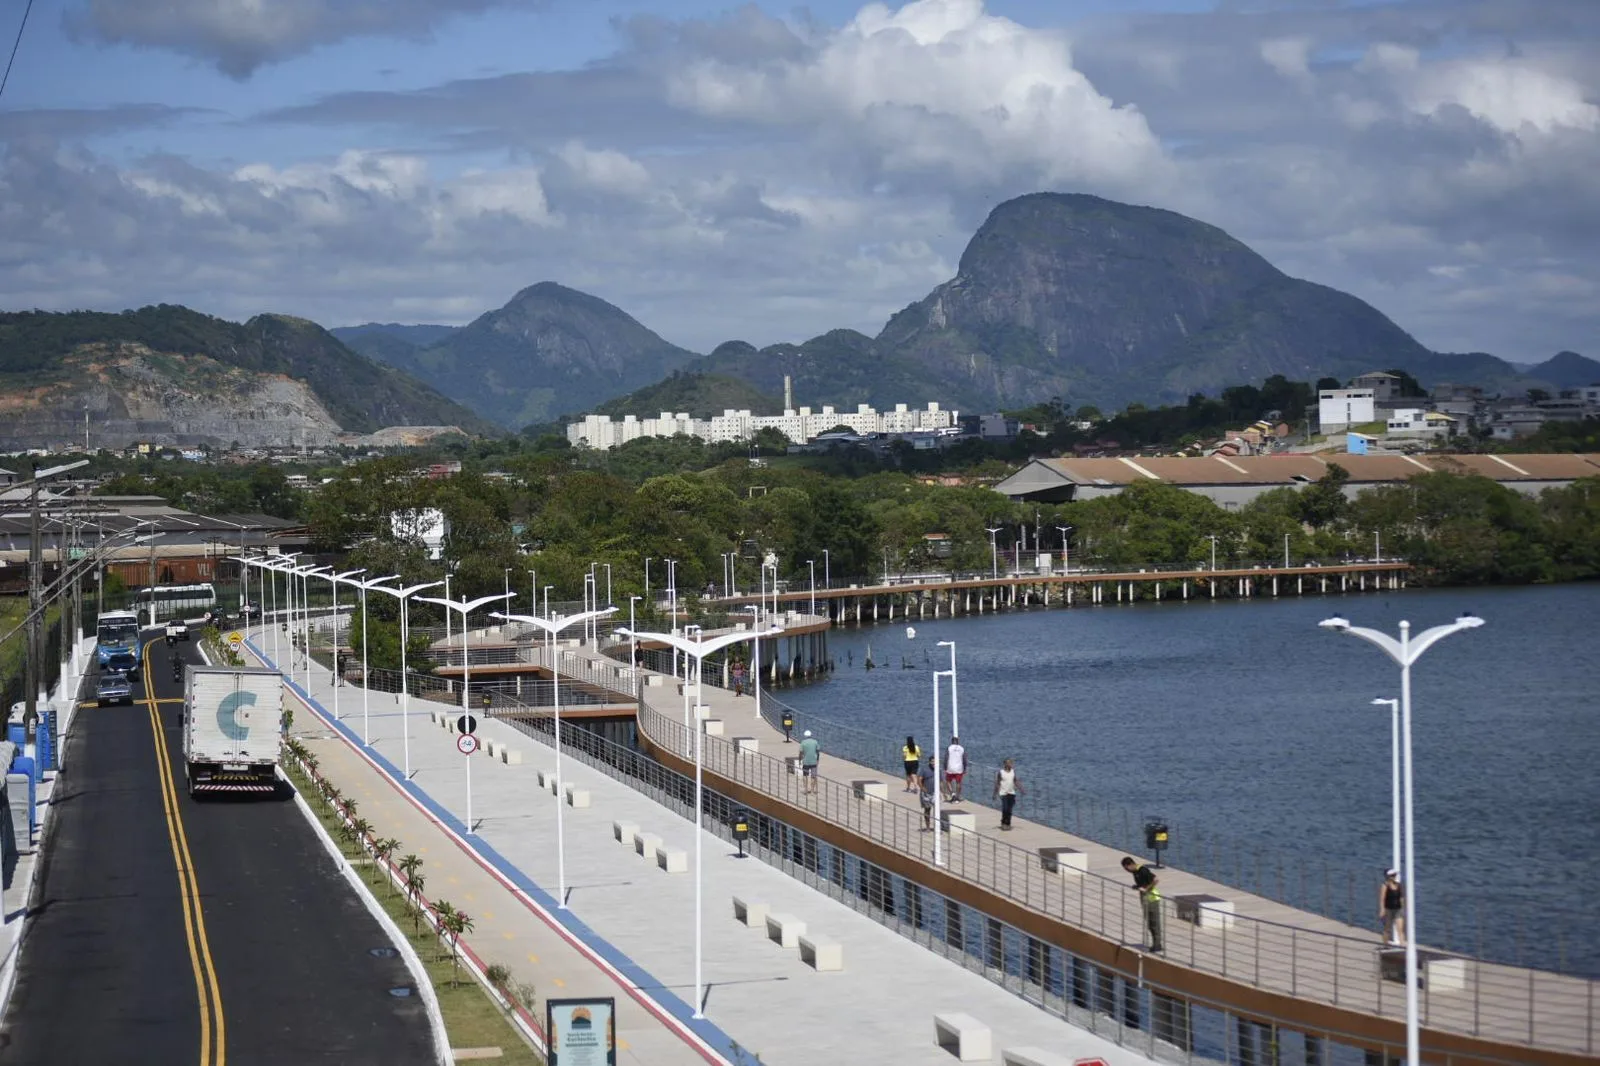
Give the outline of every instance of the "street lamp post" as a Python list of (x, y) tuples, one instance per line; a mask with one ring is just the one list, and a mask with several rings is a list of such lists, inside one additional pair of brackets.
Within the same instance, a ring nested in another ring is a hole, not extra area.
[(607, 602), (609, 606), (614, 603), (613, 596), (612, 573), (612, 565), (608, 562), (603, 564), (606, 570), (607, 584)]
[(1073, 531), (1076, 527), (1069, 525), (1055, 527), (1060, 534), (1063, 558), (1064, 575), (1070, 575), (1070, 560), (1068, 544), (1068, 534)]
[(816, 612), (815, 560), (808, 560), (807, 563), (809, 569), (810, 583), (810, 614), (814, 616)]
[(1286, 532), (1284, 535), (1284, 568), (1287, 569), (1290, 567), (1290, 534)]
[(1213, 533), (1206, 538), (1211, 542), (1211, 557), (1210, 568), (1212, 572), (1216, 572), (1216, 556), (1218, 536)]
[[(334, 622), (333, 676), (333, 705), (335, 720), (341, 720), (341, 713), (339, 708), (342, 673), (340, 666), (340, 644), (338, 638), (338, 622), (337, 587), (340, 582), (349, 580), (366, 572), (365, 568), (339, 573), (329, 576), (332, 587), (332, 606)], [(367, 684), (364, 670), (363, 677), (363, 685)], [(359, 585), (359, 582), (349, 581), (353, 585)]]
[(1407, 1066), (1421, 1066), (1417, 986), (1418, 966), (1417, 886), (1415, 878), (1413, 770), (1411, 724), (1411, 667), (1429, 647), (1445, 637), (1484, 624), (1482, 619), (1465, 613), (1452, 623), (1428, 628), (1412, 640), (1409, 621), (1401, 621), (1399, 640), (1375, 629), (1352, 626), (1345, 618), (1335, 616), (1318, 624), (1322, 627), (1361, 638), (1375, 645), (1401, 667), (1401, 688), (1400, 703), (1403, 811), (1403, 875), (1404, 911), (1406, 922), (1405, 959)]
[(552, 641), (552, 674), (554, 697), (554, 715), (557, 795), (558, 893), (558, 907), (565, 910), (567, 906), (564, 853), (564, 817), (563, 812), (565, 783), (563, 774), (559, 686), (559, 646), (554, 644), (555, 634), (573, 625), (582, 624), (613, 614), (617, 608), (612, 607), (581, 613), (556, 621), (532, 615), (515, 615), (493, 612), (491, 616), (504, 620), (532, 625), (545, 631)]
[[(449, 610), (460, 611), (462, 619), (461, 626), (463, 661), (463, 694), (462, 698), (463, 714), (470, 714), (470, 651), (467, 636), (467, 623), (469, 614), (474, 610), (493, 602), (510, 599), (515, 594), (505, 595), (490, 595), (470, 601), (455, 601), (447, 598), (419, 597), (421, 601), (439, 604), (447, 609), (447, 619)], [(468, 834), (473, 832), (471, 777), (470, 773), (471, 759), (469, 754), (466, 763), (466, 779), (467, 783), (465, 828)]]
[[(703, 1018), (702, 1005), (704, 999), (702, 915), (703, 879), (703, 749), (704, 721), (697, 719), (693, 722), (694, 736), (696, 833), (695, 838), (695, 965), (694, 1018)], [(706, 640), (698, 633), (693, 641), (675, 634), (629, 632), (629, 636), (667, 643), (694, 660), (697, 689), (701, 683), (704, 657), (738, 643), (782, 634), (783, 630), (776, 626), (765, 632), (735, 632)]]
[(408, 601), (415, 593), (443, 585), (442, 581), (417, 584), (402, 588), (379, 585), (374, 586), (374, 590), (386, 593), (398, 599), (400, 608), (402, 711), (404, 758), (404, 772), (408, 781), (411, 776), (409, 737), (409, 677), (408, 672), (409, 608)]
[(997, 580), (998, 576), (997, 547), (997, 542), (996, 538), (998, 533), (1003, 527), (985, 527), (991, 538), (992, 572), (992, 578)]
[(1381, 563), (1381, 532), (1374, 529), (1374, 539), (1375, 543), (1374, 554), (1374, 563)]
[(941, 800), (943, 768), (940, 743), (940, 697), (939, 678), (953, 672), (934, 670), (933, 675), (933, 735), (932, 746), (934, 761), (932, 828), (934, 835), (934, 862), (936, 866), (944, 866), (942, 850), (942, 804)]
[[(630, 634), (635, 628), (636, 617), (635, 604), (644, 597), (632, 594), (629, 598), (629, 626)], [(630, 641), (630, 665), (637, 669), (638, 665), (638, 644), (635, 636)]]
[[(398, 580), (400, 575), (394, 574), (383, 577), (355, 583), (361, 590), (362, 632), (363, 647), (362, 663), (363, 741), (364, 746), (370, 746), (370, 675), (368, 663), (367, 594), (369, 589), (379, 588), (391, 581)], [(463, 622), (463, 633), (465, 636), (465, 626)]]
[[(301, 620), (300, 624), (301, 644), (303, 650), (304, 688), (309, 696), (311, 689), (311, 662), (310, 653), (312, 624), (311, 626), (309, 599), (309, 582), (312, 576), (322, 577), (333, 573), (333, 568), (326, 566), (312, 566), (293, 571), (300, 579), (301, 583), (297, 590)], [(293, 660), (293, 651), (291, 647), (291, 665)]]
[(830, 549), (823, 548), (825, 574), (824, 575), (824, 587), (831, 590), (831, 578)]
[(1398, 872), (1401, 868), (1402, 857), (1401, 838), (1402, 834), (1401, 819), (1401, 761), (1400, 738), (1400, 700), (1392, 698), (1377, 698), (1372, 701), (1372, 705), (1388, 705), (1391, 710), (1391, 745), (1392, 753), (1391, 787), (1392, 797), (1392, 827), (1391, 868)]
[(956, 645), (954, 641), (939, 641), (938, 646), (950, 648), (950, 669), (948, 673), (951, 683), (952, 737), (960, 737), (956, 663)]

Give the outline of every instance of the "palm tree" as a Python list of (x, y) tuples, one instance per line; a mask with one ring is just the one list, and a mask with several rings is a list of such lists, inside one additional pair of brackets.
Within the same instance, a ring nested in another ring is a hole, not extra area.
[(449, 935), (453, 925), (456, 913), (454, 906), (449, 901), (440, 899), (433, 904), (436, 928), (442, 940), (449, 943)]
[(361, 818), (353, 818), (349, 825), (354, 840), (363, 851), (370, 851), (373, 828), (368, 820)]
[(453, 971), (452, 985), (457, 984), (459, 979), (459, 938), (463, 933), (472, 931), (475, 927), (474, 921), (466, 912), (456, 910), (452, 907), (446, 912), (447, 903), (438, 904), (440, 929), (446, 934), (446, 939), (450, 948)]
[(380, 870), (387, 866), (390, 857), (400, 844), (396, 838), (383, 838), (374, 840), (372, 847), (373, 853), (380, 863)]

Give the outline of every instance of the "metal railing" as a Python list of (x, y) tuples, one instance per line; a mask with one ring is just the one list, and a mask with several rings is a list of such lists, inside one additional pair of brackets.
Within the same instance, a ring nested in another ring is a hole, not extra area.
[[(1243, 915), (1220, 916), (1209, 926), (1179, 920), (1175, 900), (1163, 900), (1167, 960), (1253, 987), (1384, 1017), (1404, 1018), (1404, 983), (1379, 976), (1378, 938), (1307, 929)], [(1595, 981), (1428, 951), (1421, 1007), (1422, 1023), (1431, 1028), (1527, 1045), (1593, 1053)], [(945, 872), (1028, 909), (1121, 945), (1140, 942), (1145, 917), (1127, 882), (1091, 872), (1072, 874), (1046, 869), (1040, 854), (957, 828), (949, 832)], [(701, 757), (706, 770), (836, 824), (879, 846), (928, 865), (934, 849), (918, 812), (858, 796), (850, 784), (819, 778), (817, 794), (804, 795), (792, 762), (738, 748), (722, 737), (703, 736)], [(650, 703), (645, 689), (638, 716), (640, 733), (676, 756), (693, 762), (692, 729)]]
[[(750, 826), (747, 853), (1066, 1021), (1161, 1062), (1189, 1064), (1234, 1064), (1300, 1061), (1328, 1066), (1370, 1066), (1373, 1041), (1334, 1030), (1308, 1030), (1298, 1019), (1261, 1014), (1241, 1016), (1228, 1004), (1094, 963), (975, 908), (889, 871), (852, 852), (801, 831), (779, 817), (754, 811), (712, 787), (704, 791), (705, 828), (733, 846), (732, 823), (742, 819)], [(562, 722), (564, 752), (686, 818), (694, 817), (694, 781), (634, 748), (615, 744), (573, 722)], [(554, 736), (551, 718), (511, 718), (513, 727), (548, 744)], [(1400, 1056), (1402, 1046), (1381, 1046), (1379, 1055)], [(1473, 1054), (1473, 1063), (1514, 1062)], [(1120, 884), (1107, 898), (1130, 895)], [(1390, 997), (1403, 1004), (1403, 989), (1396, 987)]]

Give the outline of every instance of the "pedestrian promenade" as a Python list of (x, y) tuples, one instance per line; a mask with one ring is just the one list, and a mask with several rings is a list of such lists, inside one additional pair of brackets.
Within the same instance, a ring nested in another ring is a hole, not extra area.
[[(972, 827), (943, 834), (945, 868), (938, 871), (1053, 921), (1058, 928), (1091, 933), (1117, 949), (1140, 953), (1144, 975), (1177, 989), (1193, 974), (1222, 978), (1236, 986), (1286, 997), (1282, 1008), (1299, 1012), (1298, 1004), (1339, 1007), (1356, 1033), (1365, 1018), (1404, 1020), (1404, 981), (1379, 977), (1379, 933), (1347, 925), (1175, 869), (1161, 869), (1167, 947), (1161, 958), (1148, 957), (1139, 902), (1119, 864), (1124, 853), (1028, 820), (1025, 795), (1011, 832), (1000, 831), (998, 812), (969, 802), (958, 809), (971, 813)], [(901, 775), (830, 757), (826, 730), (817, 731), (823, 749), (818, 794), (807, 796), (786, 757), (796, 752), (777, 727), (756, 711), (756, 700), (705, 684), (700, 715), (714, 721), (720, 734), (704, 736), (703, 764), (720, 790), (732, 785), (753, 788), (789, 817), (815, 816), (859, 839), (933, 867), (933, 835), (923, 832), (919, 797), (905, 792)], [(1523, 1048), (1591, 1055), (1596, 1051), (1595, 981), (1537, 970), (1487, 963), (1424, 950), (1423, 1027), (1441, 1034), (1478, 1037), (1506, 1046), (1506, 1061), (1520, 1061)], [(692, 713), (674, 678), (642, 683), (638, 729), (658, 752), (683, 766), (693, 764)], [(1043, 849), (1068, 848), (1087, 872), (1065, 872), (1040, 854)], [(607, 659), (589, 648), (568, 648), (563, 659), (590, 660), (596, 677)], [(853, 783), (864, 780), (883, 781), (888, 793), (881, 799), (866, 797)], [(966, 793), (988, 795), (993, 781), (968, 779)], [(1183, 897), (1201, 897), (1232, 906), (1226, 915), (1199, 900), (1187, 906)], [(808, 725), (802, 718), (795, 723), (795, 740)], [(1181, 921), (1179, 907), (1201, 921)], [(734, 740), (749, 737), (744, 751)]]
[[(613, 995), (618, 1000), (622, 1063), (741, 1062), (794, 1065), (831, 1061), (944, 1065), (953, 1057), (935, 1044), (933, 1014), (962, 1011), (992, 1030), (996, 1062), (1002, 1047), (1037, 1046), (1071, 1060), (1096, 1056), (1123, 1066), (1150, 1060), (1069, 1024), (756, 859), (738, 859), (726, 841), (704, 832), (703, 961), (705, 1019), (694, 1020), (694, 825), (633, 788), (571, 757), (564, 760), (565, 779), (589, 804), (563, 806), (568, 910), (558, 909), (557, 798), (540, 785), (540, 771), (554, 774), (554, 751), (505, 721), (481, 720), (478, 736), (518, 752), (519, 763), (457, 753), (454, 734), (429, 721), (440, 704), (413, 697), (408, 717), (395, 694), (370, 692), (365, 715), (359, 687), (340, 691), (341, 721), (331, 719), (332, 677), (326, 669), (297, 669), (294, 690), (317, 718), (297, 714), (296, 730), (379, 833), (397, 837), (425, 860), (428, 894), (469, 910), (478, 926), (466, 941), (485, 962), (508, 965), (517, 979), (535, 983), (541, 998), (575, 994)], [(795, 917), (842, 948), (842, 970), (822, 973), (732, 916), (734, 896)], [(687, 871), (670, 873), (614, 838), (613, 823), (621, 821), (657, 836), (687, 864)], [(472, 828), (466, 825), (468, 758), (471, 762)], [(404, 774), (408, 729), (410, 780)]]

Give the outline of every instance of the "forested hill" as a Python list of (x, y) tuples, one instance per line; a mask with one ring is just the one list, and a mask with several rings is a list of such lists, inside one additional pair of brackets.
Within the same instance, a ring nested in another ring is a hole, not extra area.
[[(468, 432), (493, 432), (493, 427), (484, 419), (408, 375), (355, 353), (315, 323), (287, 316), (263, 313), (242, 324), (216, 318), (177, 305), (159, 305), (118, 313), (83, 311), (60, 313), (35, 311), (0, 313), (0, 390), (8, 392), (36, 386), (70, 384), (67, 357), (93, 346), (135, 346), (168, 356), (202, 356), (228, 367), (258, 375), (277, 375), (304, 383), (345, 432), (365, 432), (396, 425), (455, 425)], [(164, 363), (161, 371), (178, 376), (175, 385), (183, 386), (184, 362)]]

